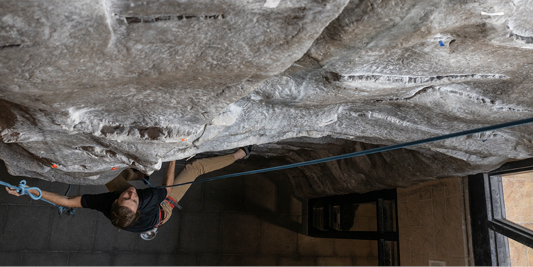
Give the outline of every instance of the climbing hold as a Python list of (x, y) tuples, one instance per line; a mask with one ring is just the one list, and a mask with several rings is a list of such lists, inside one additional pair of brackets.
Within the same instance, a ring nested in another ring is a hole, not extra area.
[(55, 168), (54, 169), (59, 167), (55, 164), (53, 164), (52, 163), (51, 168)]
[(181, 141), (186, 141), (188, 139), (183, 139), (182, 137)]
[(439, 41), (440, 46), (445, 46), (445, 44), (441, 41)]
[(111, 170), (117, 170), (119, 168), (117, 167), (112, 167)]

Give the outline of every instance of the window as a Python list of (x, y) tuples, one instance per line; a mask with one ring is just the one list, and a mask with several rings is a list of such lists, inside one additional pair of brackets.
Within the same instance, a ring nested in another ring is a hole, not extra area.
[(486, 173), (470, 176), (468, 181), (469, 191), (474, 259), (476, 265), (496, 265), (527, 266), (533, 264), (533, 208), (533, 159), (524, 160), (506, 163), (499, 169)]

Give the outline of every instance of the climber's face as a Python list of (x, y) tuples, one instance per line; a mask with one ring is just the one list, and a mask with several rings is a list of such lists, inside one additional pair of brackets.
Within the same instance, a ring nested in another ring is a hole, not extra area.
[(136, 189), (135, 187), (130, 187), (119, 196), (118, 200), (118, 204), (121, 206), (127, 207), (133, 211), (133, 212), (137, 212), (138, 207), (139, 203), (139, 198), (137, 194)]

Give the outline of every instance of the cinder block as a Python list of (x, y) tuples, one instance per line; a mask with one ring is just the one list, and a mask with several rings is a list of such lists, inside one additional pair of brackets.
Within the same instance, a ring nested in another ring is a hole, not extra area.
[(277, 262), (277, 256), (261, 255), (257, 255), (259, 256), (241, 256), (239, 265), (242, 266), (274, 266), (278, 265)]
[(199, 258), (199, 262), (198, 265), (201, 266), (234, 266), (238, 265), (239, 259), (237, 255), (231, 255), (209, 254), (200, 254), (198, 258)]
[(0, 252), (0, 266), (17, 266), (21, 265), (23, 256), (23, 254), (18, 252)]
[(279, 266), (314, 266), (317, 264), (316, 261), (316, 257), (307, 257), (291, 256), (289, 257), (280, 257), (279, 260)]
[(264, 175), (256, 174), (248, 177), (244, 181), (244, 188), (243, 195), (244, 199), (243, 204), (243, 210), (250, 212), (268, 212), (272, 213), (277, 211), (277, 201), (278, 181), (277, 177), (271, 177)]
[(112, 265), (119, 266), (147, 266), (156, 265), (158, 261), (158, 255), (156, 254), (126, 253), (117, 253), (112, 260)]
[(179, 205), (183, 207), (182, 211), (199, 211), (203, 210), (203, 202), (204, 194), (203, 190), (204, 184), (200, 183), (201, 184), (193, 184), (187, 191), (183, 198), (179, 201)]
[(463, 186), (462, 184), (463, 178), (446, 178), (448, 179), (444, 179), (445, 187), (445, 192), (446, 196), (462, 196), (464, 192), (463, 191)]
[(352, 260), (352, 258), (346, 257), (317, 257), (317, 266), (349, 266), (353, 265)]
[(377, 241), (368, 240), (346, 239), (334, 239), (335, 245), (335, 251), (337, 256), (345, 256), (350, 257), (354, 256), (361, 257), (371, 257), (372, 253), (372, 246), (375, 246), (377, 249)]
[(334, 239), (326, 238), (317, 238), (306, 236), (307, 235), (298, 234), (298, 251), (300, 255), (305, 256), (334, 256)]
[(157, 265), (162, 266), (194, 266), (198, 265), (197, 260), (198, 257), (197, 254), (160, 254), (158, 258), (158, 260)]
[(95, 245), (95, 250), (100, 251), (125, 251), (134, 252), (138, 242), (143, 241), (140, 237), (138, 233), (134, 233), (122, 230), (119, 230), (112, 225), (108, 218), (106, 218), (103, 214), (98, 212), (97, 217), (96, 228)]
[(215, 212), (181, 212), (181, 225), (179, 235), (179, 252), (185, 252), (213, 253), (218, 252), (219, 241), (220, 214)]
[(60, 251), (89, 251), (93, 250), (94, 241), (96, 233), (96, 223), (98, 211), (87, 209), (80, 209), (82, 208), (76, 210), (75, 216), (69, 215), (52, 215), (52, 220), (50, 240), (50, 249)]
[(24, 266), (64, 266), (68, 265), (68, 261), (69, 253), (63, 252), (28, 252), (24, 254), (22, 264)]
[(226, 213), (222, 215), (221, 229), (220, 252), (228, 254), (253, 254), (257, 252), (260, 227), (258, 217), (253, 214), (238, 214)]
[[(211, 181), (204, 185), (204, 209), (214, 211), (241, 211), (243, 204), (243, 177), (236, 177), (233, 178)], [(215, 171), (205, 176), (204, 178), (227, 174), (227, 172), (221, 171)]]
[(298, 233), (290, 228), (290, 224), (297, 224), (299, 223), (293, 220), (294, 217), (289, 215), (261, 215), (261, 228), (259, 252), (262, 254), (296, 255), (298, 247), (297, 243), (298, 239)]
[[(352, 258), (352, 265), (357, 266), (378, 266), (379, 264), (379, 260), (377, 256), (375, 257), (364, 257)], [(402, 261), (401, 265), (404, 266), (403, 261)]]
[(112, 264), (112, 255), (109, 253), (104, 253), (96, 252), (92, 253), (88, 252), (74, 252), (70, 253), (69, 262), (68, 266), (108, 266)]
[(8, 216), (7, 211), (8, 213), (8, 206), (6, 205), (0, 205), (0, 245), (4, 233), (6, 221), (7, 221)]
[(7, 251), (32, 250), (46, 250), (48, 245), (52, 214), (56, 211), (56, 207), (24, 206), (16, 205), (18, 206), (8, 206), (7, 219), (2, 240), (1, 251)]

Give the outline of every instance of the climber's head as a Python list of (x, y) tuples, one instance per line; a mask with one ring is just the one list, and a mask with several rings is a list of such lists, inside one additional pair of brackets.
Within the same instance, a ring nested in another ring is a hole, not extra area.
[(110, 215), (110, 219), (113, 225), (119, 228), (123, 229), (128, 227), (134, 224), (140, 216), (140, 212), (138, 211), (139, 199), (138, 194), (137, 196), (136, 188), (130, 187), (122, 193), (119, 197), (112, 205)]

